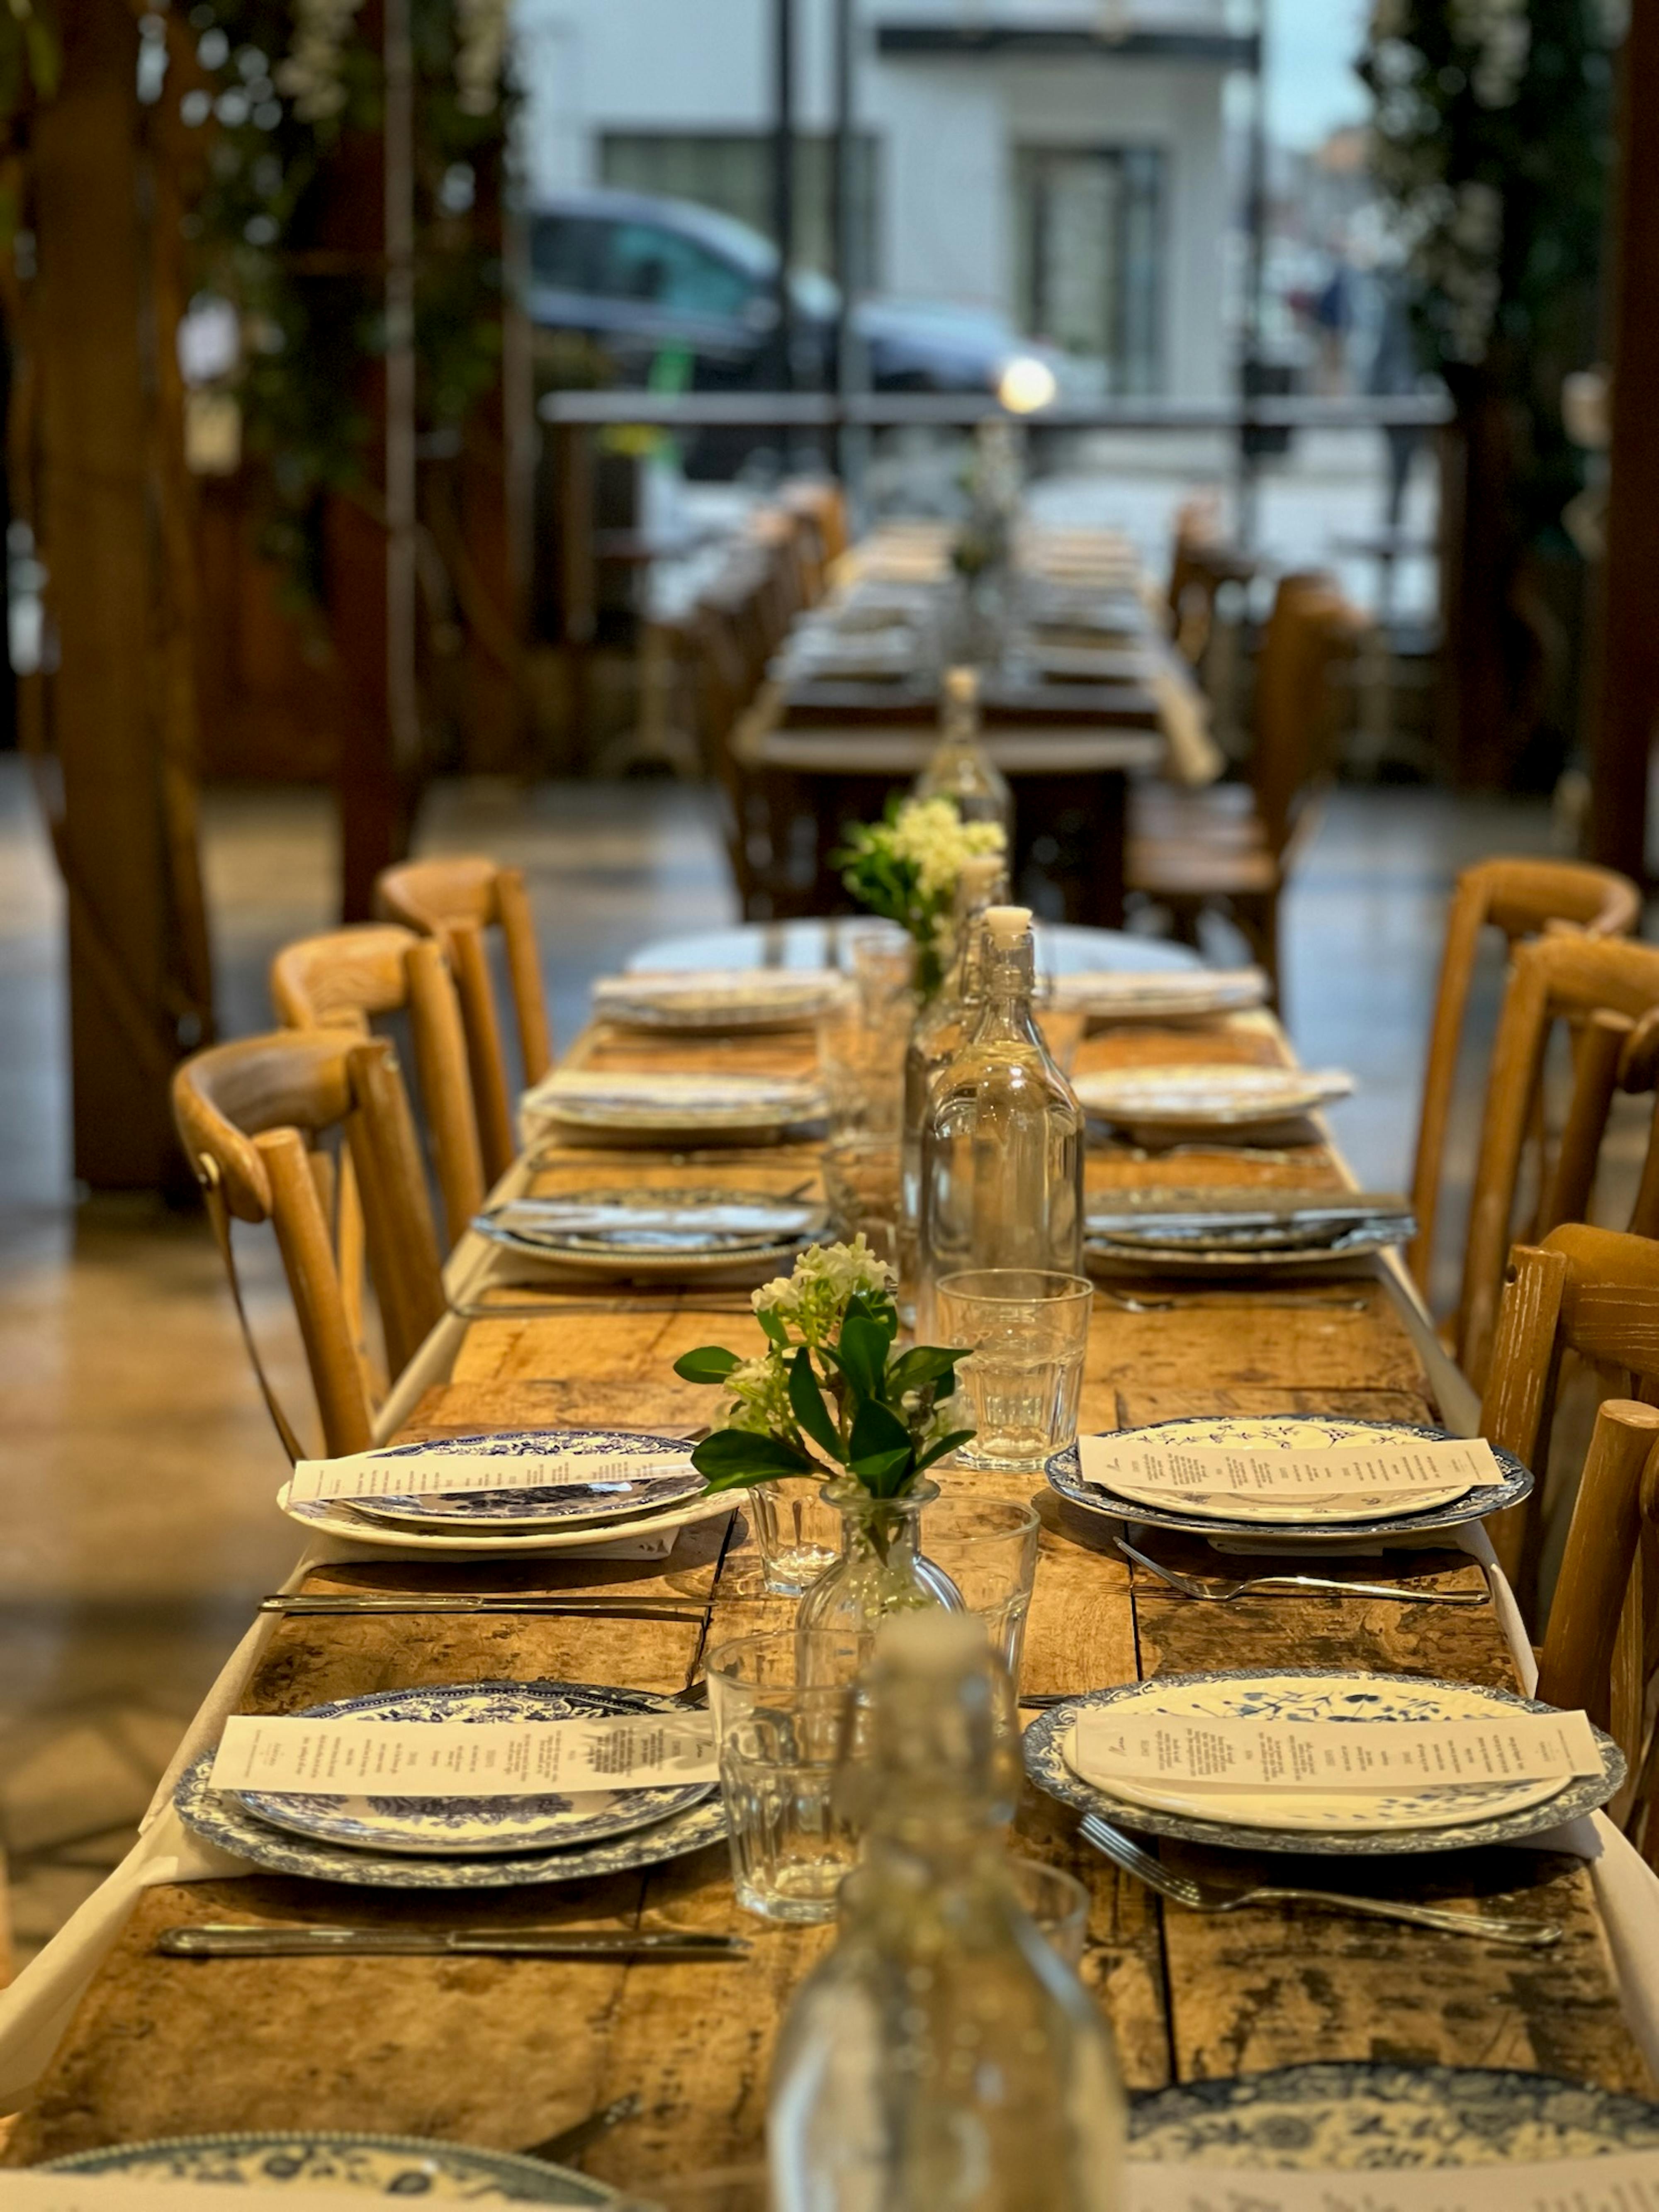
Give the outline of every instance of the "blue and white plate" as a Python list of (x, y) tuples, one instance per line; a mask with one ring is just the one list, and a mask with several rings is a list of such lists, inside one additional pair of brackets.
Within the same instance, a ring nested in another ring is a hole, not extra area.
[[(643, 1826), (558, 1847), (489, 1844), (484, 1847), (446, 1845), (442, 1856), (412, 1850), (400, 1838), (395, 1849), (378, 1837), (353, 1842), (286, 1830), (252, 1809), (240, 1793), (214, 1789), (210, 1781), (216, 1750), (210, 1747), (186, 1769), (175, 1789), (173, 1804), (183, 1824), (210, 1842), (269, 1871), (362, 1886), (416, 1889), (481, 1889), (598, 1877), (653, 1864), (719, 1841), (726, 1832), (723, 1805), (712, 1785), (686, 1785), (690, 1801)], [(683, 1711), (677, 1699), (642, 1692), (614, 1692), (635, 1711)], [(471, 1686), (481, 1691), (514, 1691), (541, 1695), (577, 1692), (588, 1686), (544, 1684)], [(313, 1800), (338, 1812), (349, 1800)], [(461, 1801), (419, 1801), (451, 1810)], [(524, 1801), (487, 1801), (492, 1808)]]
[(567, 2168), (514, 2154), (420, 2139), (370, 2134), (285, 2130), (202, 2135), (106, 2147), (46, 2161), (39, 2172), (121, 2175), (138, 2181), (359, 2191), (389, 2197), (465, 2203), (518, 2203), (570, 2207), (607, 2207), (623, 2203), (616, 2191)]
[[(1492, 1446), (1503, 1479), (1498, 1482), (1461, 1489), (1454, 1496), (1402, 1511), (1399, 1493), (1376, 1494), (1375, 1512), (1366, 1512), (1345, 1501), (1340, 1519), (1318, 1519), (1310, 1504), (1306, 1519), (1265, 1522), (1247, 1513), (1195, 1508), (1189, 1498), (1162, 1504), (1117, 1493), (1084, 1479), (1076, 1445), (1050, 1457), (1045, 1469), (1049, 1485), (1074, 1507), (1112, 1521), (1242, 1540), (1259, 1540), (1267, 1526), (1275, 1539), (1350, 1547), (1368, 1537), (1407, 1543), (1421, 1534), (1474, 1522), (1521, 1501), (1531, 1489), (1534, 1477), (1517, 1458)], [(1370, 1442), (1391, 1435), (1447, 1441), (1451, 1432), (1428, 1425), (1286, 1415), (1259, 1417), (1199, 1417), (1167, 1421), (1123, 1433), (1169, 1444), (1224, 1447), (1243, 1450), (1303, 1450)]]
[(1383, 1856), (1512, 1842), (1577, 1817), (1607, 1802), (1622, 1783), (1626, 1762), (1613, 1740), (1595, 1731), (1603, 1769), (1598, 1776), (1519, 1784), (1499, 1789), (1444, 1787), (1361, 1797), (1355, 1793), (1186, 1786), (1085, 1778), (1071, 1763), (1071, 1736), (1080, 1707), (1135, 1703), (1152, 1711), (1213, 1717), (1318, 1721), (1407, 1720), (1430, 1722), (1552, 1708), (1499, 1689), (1410, 1676), (1281, 1668), (1170, 1674), (1095, 1691), (1037, 1717), (1023, 1740), (1027, 1771), (1045, 1793), (1126, 1827), (1231, 1848)]
[[(717, 1785), (704, 1782), (658, 1788), (516, 1796), (453, 1797), (352, 1796), (247, 1790), (230, 1792), (258, 1819), (297, 1834), (354, 1846), (424, 1856), (472, 1856), (573, 1846), (646, 1827), (707, 1797)], [(397, 1722), (555, 1722), (673, 1708), (675, 1700), (605, 1686), (562, 1683), (485, 1684), (401, 1690), (318, 1705), (295, 1717), (327, 1721), (346, 1716)]]
[(1130, 2156), (1136, 2160), (1266, 2169), (1352, 2171), (1550, 2161), (1659, 2148), (1659, 2104), (1545, 2075), (1486, 2069), (1416, 2068), (1362, 2062), (1313, 2063), (1171, 2087), (1134, 2100), (1130, 2113)]
[[(652, 1477), (625, 1492), (586, 1497), (575, 1487), (553, 1484), (531, 1488), (390, 1495), (348, 1501), (353, 1512), (375, 1520), (464, 1529), (500, 1524), (550, 1528), (631, 1519), (703, 1494), (704, 1479), (688, 1466), (684, 1471)], [(374, 1455), (384, 1460), (462, 1453), (510, 1459), (556, 1454), (603, 1460), (659, 1458), (690, 1445), (684, 1441), (624, 1430), (562, 1428), (455, 1437), (391, 1448)]]

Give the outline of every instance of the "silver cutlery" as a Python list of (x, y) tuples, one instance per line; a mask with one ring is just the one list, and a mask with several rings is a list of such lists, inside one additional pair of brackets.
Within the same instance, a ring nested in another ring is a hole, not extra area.
[(429, 1930), (415, 1929), (223, 1923), (173, 1926), (161, 1932), (153, 1948), (165, 1955), (183, 1958), (356, 1955), (524, 1955), (574, 1960), (720, 1960), (742, 1958), (750, 1948), (744, 1938), (722, 1933), (666, 1929), (630, 1930), (540, 1929)]
[(538, 2142), (522, 2148), (517, 2154), (553, 2164), (564, 2164), (613, 2127), (638, 2115), (643, 2102), (637, 2091), (623, 2096)]
[(272, 1593), (261, 1600), (258, 1612), (292, 1616), (341, 1617), (417, 1614), (575, 1616), (624, 1619), (671, 1619), (702, 1623), (708, 1609), (690, 1601), (645, 1595), (634, 1599), (574, 1594), (569, 1596), (532, 1593), (471, 1594), (406, 1592), (394, 1593)]
[(1362, 1598), (1389, 1599), (1408, 1603), (1437, 1604), (1467, 1608), (1489, 1604), (1491, 1590), (1485, 1584), (1480, 1591), (1417, 1591), (1403, 1584), (1350, 1581), (1295, 1572), (1273, 1572), (1239, 1578), (1213, 1577), (1206, 1583), (1163, 1565), (1119, 1535), (1114, 1539), (1118, 1549), (1128, 1559), (1186, 1597), (1224, 1605), (1255, 1590), (1311, 1591)]
[(1196, 1912), (1219, 1913), (1279, 1903), (1304, 1903), (1323, 1910), (1406, 1923), (1452, 1934), (1527, 1948), (1545, 1948), (1560, 1942), (1561, 1928), (1537, 1921), (1503, 1919), (1388, 1899), (1277, 1885), (1229, 1886), (1203, 1881), (1168, 1866), (1097, 1814), (1085, 1814), (1079, 1832), (1104, 1856), (1163, 1897)]

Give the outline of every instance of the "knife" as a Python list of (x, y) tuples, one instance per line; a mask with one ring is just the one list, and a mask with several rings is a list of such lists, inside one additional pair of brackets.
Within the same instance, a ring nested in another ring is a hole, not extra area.
[(538, 1929), (429, 1930), (415, 1929), (221, 1923), (172, 1926), (160, 1933), (153, 1948), (165, 1955), (185, 1958), (354, 1955), (527, 1955), (572, 1960), (717, 1960), (744, 1957), (750, 1947), (738, 1936), (704, 1931)]
[(272, 1593), (259, 1601), (259, 1613), (326, 1617), (423, 1614), (483, 1615), (488, 1614), (675, 1620), (702, 1623), (708, 1607), (686, 1599), (545, 1595), (533, 1593), (483, 1595), (414, 1592), (389, 1594)]

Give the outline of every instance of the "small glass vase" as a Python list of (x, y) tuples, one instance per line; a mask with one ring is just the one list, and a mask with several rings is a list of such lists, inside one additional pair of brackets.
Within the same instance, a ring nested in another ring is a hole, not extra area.
[(872, 1634), (882, 1619), (893, 1613), (935, 1606), (959, 1611), (963, 1601), (951, 1578), (921, 1555), (919, 1543), (921, 1511), (939, 1494), (937, 1484), (921, 1480), (902, 1496), (877, 1498), (853, 1478), (842, 1476), (825, 1485), (820, 1496), (841, 1514), (840, 1557), (804, 1595), (796, 1617), (799, 1628), (861, 1637)]

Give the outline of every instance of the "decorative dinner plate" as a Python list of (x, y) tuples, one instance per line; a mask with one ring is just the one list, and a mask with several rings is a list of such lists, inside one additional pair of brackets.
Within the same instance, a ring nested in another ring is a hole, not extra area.
[(523, 1111), (532, 1120), (626, 1137), (737, 1134), (750, 1136), (786, 1128), (821, 1117), (827, 1107), (823, 1090), (815, 1079), (777, 1078), (737, 1072), (722, 1074), (614, 1073), (560, 1069), (523, 1097)]
[(1024, 1733), (1024, 1762), (1033, 1781), (1048, 1794), (1121, 1826), (1227, 1848), (1378, 1856), (1443, 1850), (1518, 1840), (1595, 1809), (1615, 1794), (1626, 1765), (1613, 1740), (1595, 1731), (1603, 1764), (1601, 1775), (1530, 1784), (1501, 1790), (1451, 1787), (1368, 1797), (1358, 1806), (1352, 1793), (1185, 1790), (1126, 1780), (1107, 1788), (1079, 1774), (1069, 1761), (1071, 1735), (1079, 1707), (1133, 1701), (1155, 1711), (1312, 1720), (1480, 1718), (1503, 1709), (1548, 1713), (1553, 1708), (1503, 1690), (1416, 1677), (1281, 1668), (1167, 1675), (1088, 1692), (1038, 1716)]
[(1135, 2160), (1284, 2170), (1362, 2170), (1550, 2161), (1659, 2148), (1659, 2104), (1534, 2072), (1356, 2063), (1314, 2063), (1174, 2087), (1134, 2100), (1130, 2109), (1130, 2155)]
[[(1495, 1484), (1462, 1487), (1440, 1504), (1426, 1503), (1424, 1493), (1376, 1495), (1373, 1510), (1355, 1512), (1352, 1498), (1330, 1514), (1330, 1502), (1307, 1500), (1294, 1508), (1291, 1518), (1269, 1521), (1249, 1510), (1254, 1502), (1230, 1495), (1218, 1505), (1205, 1498), (1132, 1497), (1085, 1480), (1076, 1444), (1048, 1459), (1048, 1481), (1070, 1504), (1111, 1520), (1215, 1537), (1249, 1537), (1270, 1526), (1277, 1538), (1350, 1547), (1370, 1536), (1402, 1541), (1428, 1531), (1460, 1526), (1517, 1503), (1531, 1491), (1533, 1475), (1513, 1455), (1492, 1446), (1503, 1480)], [(1389, 1434), (1448, 1441), (1450, 1433), (1436, 1426), (1287, 1416), (1189, 1418), (1156, 1424), (1129, 1433), (1172, 1443), (1228, 1446), (1242, 1449), (1312, 1449), (1348, 1443), (1363, 1443)]]
[(469, 1891), (589, 1879), (635, 1870), (707, 1847), (726, 1835), (725, 1813), (718, 1791), (651, 1826), (584, 1844), (477, 1857), (429, 1857), (304, 1837), (272, 1826), (240, 1804), (234, 1795), (210, 1786), (215, 1749), (210, 1747), (186, 1768), (174, 1790), (173, 1806), (184, 1825), (212, 1844), (269, 1872), (359, 1886), (403, 1889)]
[(278, 1492), (278, 1505), (288, 1516), (309, 1529), (319, 1529), (354, 1544), (404, 1552), (463, 1554), (551, 1552), (668, 1538), (681, 1528), (732, 1510), (738, 1502), (730, 1492), (695, 1494), (684, 1504), (599, 1522), (590, 1520), (514, 1526), (500, 1521), (440, 1527), (377, 1520), (341, 1499), (293, 1504), (287, 1484)]
[(414, 2197), (453, 2203), (518, 2203), (572, 2207), (611, 2207), (623, 2202), (614, 2190), (566, 2168), (532, 2158), (416, 2138), (328, 2131), (274, 2130), (193, 2136), (105, 2147), (48, 2160), (34, 2170), (52, 2172), (122, 2175), (138, 2181), (356, 2191), (402, 2199)]
[[(716, 1785), (708, 1782), (658, 1788), (520, 1796), (452, 1797), (354, 1796), (240, 1790), (228, 1793), (258, 1819), (296, 1834), (356, 1847), (422, 1856), (463, 1857), (562, 1848), (592, 1843), (651, 1826), (705, 1799)], [(586, 1684), (495, 1682), (406, 1689), (320, 1704), (295, 1717), (321, 1721), (352, 1715), (374, 1720), (432, 1723), (548, 1722), (676, 1709), (674, 1698)]]
[(1057, 1008), (1079, 1011), (1117, 1023), (1180, 1020), (1254, 1008), (1266, 1003), (1267, 979), (1263, 970), (1254, 967), (1238, 970), (1201, 969), (1167, 971), (1079, 971), (1054, 977), (1048, 1002)]
[(595, 983), (592, 994), (596, 1015), (611, 1022), (645, 1028), (697, 1031), (761, 1030), (796, 1026), (811, 1022), (845, 994), (849, 978), (832, 969), (737, 969), (633, 971)]
[[(329, 1503), (347, 1507), (351, 1516), (423, 1529), (449, 1529), (467, 1533), (597, 1527), (646, 1516), (705, 1494), (704, 1479), (688, 1464), (683, 1470), (641, 1478), (630, 1489), (585, 1497), (577, 1485), (549, 1484), (531, 1487), (386, 1495)], [(379, 1460), (478, 1454), (506, 1460), (555, 1453), (610, 1462), (620, 1459), (652, 1460), (692, 1449), (689, 1441), (626, 1430), (563, 1428), (447, 1437), (385, 1449), (374, 1455)]]
[(1089, 1114), (1123, 1127), (1172, 1131), (1240, 1130), (1301, 1116), (1352, 1091), (1354, 1079), (1343, 1071), (1273, 1067), (1247, 1064), (1196, 1062), (1104, 1069), (1081, 1075), (1074, 1084), (1079, 1099)]
[(1325, 1245), (1272, 1245), (1190, 1249), (1176, 1244), (1132, 1243), (1090, 1237), (1085, 1226), (1084, 1271), (1097, 1277), (1236, 1275), (1265, 1271), (1325, 1271), (1362, 1259), (1408, 1243), (1411, 1231), (1383, 1227), (1357, 1229)]
[(827, 1217), (823, 1205), (757, 1192), (707, 1188), (635, 1188), (511, 1200), (475, 1218), (472, 1226), (484, 1237), (532, 1261), (585, 1274), (642, 1279), (679, 1279), (745, 1273), (786, 1273), (800, 1250), (825, 1229)]

